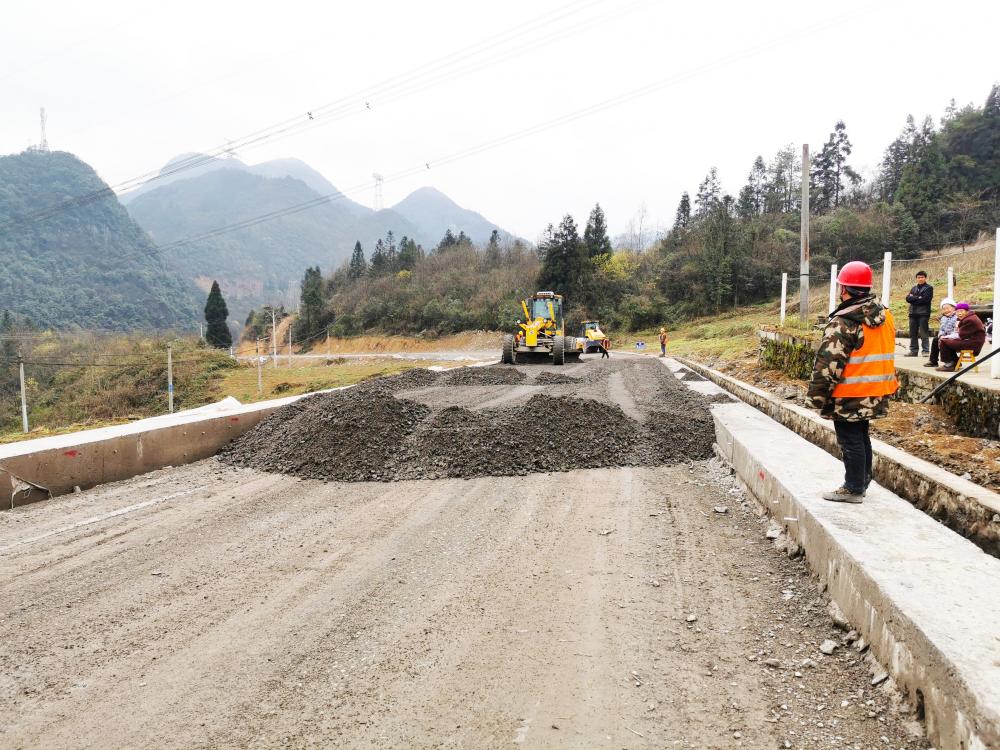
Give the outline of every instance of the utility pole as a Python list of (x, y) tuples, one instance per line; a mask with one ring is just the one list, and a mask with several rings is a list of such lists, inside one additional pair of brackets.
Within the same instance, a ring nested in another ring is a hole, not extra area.
[(256, 344), (257, 378), (257, 387), (259, 396), (263, 394), (262, 381), (262, 358), (260, 354), (260, 347), (261, 339), (257, 337)]
[(20, 393), (23, 431), (26, 435), (29, 431), (28, 412), (27, 410), (25, 374), (23, 356), (19, 353), (18, 358), (20, 385)]
[(292, 327), (293, 326), (289, 325), (288, 332), (288, 365), (290, 369), (292, 366)]
[(272, 332), (271, 332), (273, 364), (273, 368), (277, 368), (277, 339), (276, 335), (277, 331), (276, 326), (276, 317), (273, 305), (270, 310), (272, 319)]
[(40, 125), (41, 137), (39, 146), (39, 150), (45, 152), (49, 151), (48, 140), (47, 142), (46, 123), (47, 121), (45, 109), (43, 106), (40, 110)]
[(168, 407), (169, 413), (174, 413), (174, 389), (172, 371), (172, 344), (167, 344), (167, 368), (168, 390)]
[(204, 324), (200, 322), (199, 323), (199, 336), (200, 340), (204, 340)]
[(801, 209), (800, 240), (800, 321), (804, 324), (808, 323), (809, 309), (809, 265), (810, 257), (809, 234), (809, 175), (810, 169), (808, 144), (803, 144), (802, 149)]
[(780, 319), (779, 326), (783, 328), (786, 315), (786, 305), (787, 291), (788, 273), (782, 273), (781, 288)]

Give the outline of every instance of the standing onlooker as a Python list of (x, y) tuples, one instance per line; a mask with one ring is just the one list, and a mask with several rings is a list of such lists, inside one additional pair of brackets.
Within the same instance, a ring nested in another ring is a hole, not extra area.
[(940, 340), (940, 358), (943, 365), (936, 370), (943, 371), (953, 371), (957, 365), (959, 353), (964, 350), (971, 350), (977, 357), (986, 342), (986, 332), (985, 325), (975, 312), (971, 311), (968, 303), (961, 302), (956, 305), (956, 315), (958, 319), (957, 337)]
[[(920, 270), (915, 277), (917, 283), (906, 297), (906, 301), (910, 304), (909, 319), (910, 341), (909, 356), (918, 356), (921, 351), (926, 356), (929, 352), (929, 324), (933, 295), (933, 287), (927, 283), (927, 272)], [(918, 340), (919, 339), (920, 350), (918, 353)]]
[(659, 335), (659, 341), (661, 349), (660, 357), (665, 357), (666, 351), (667, 337), (667, 333), (665, 327), (661, 327)]
[(943, 339), (957, 337), (956, 330), (958, 322), (955, 307), (955, 302), (951, 297), (947, 297), (941, 301), (939, 306), (942, 313), (940, 320), (938, 335), (931, 339), (930, 360), (924, 364), (925, 367), (937, 367), (939, 364), (939, 342)]
[(816, 358), (808, 391), (811, 404), (824, 418), (832, 419), (845, 466), (845, 480), (838, 489), (823, 494), (824, 500), (860, 504), (872, 479), (872, 449), (870, 437), (870, 420), (886, 416), (891, 395), (898, 389), (894, 366), (895, 328), (893, 317), (872, 292), (873, 276), (871, 268), (863, 262), (853, 260), (841, 269), (838, 279), (841, 303), (830, 315)]

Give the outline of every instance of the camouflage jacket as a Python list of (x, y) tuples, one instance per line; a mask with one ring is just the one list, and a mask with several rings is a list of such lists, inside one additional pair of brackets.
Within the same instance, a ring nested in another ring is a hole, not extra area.
[(876, 299), (874, 294), (859, 298), (853, 298), (844, 302), (830, 315), (821, 344), (817, 353), (808, 390), (808, 398), (814, 408), (818, 409), (822, 417), (850, 421), (864, 421), (887, 416), (890, 397), (832, 398), (832, 391), (842, 376), (845, 367), (852, 352), (863, 345), (864, 337), (863, 323), (875, 328), (886, 321), (885, 309)]

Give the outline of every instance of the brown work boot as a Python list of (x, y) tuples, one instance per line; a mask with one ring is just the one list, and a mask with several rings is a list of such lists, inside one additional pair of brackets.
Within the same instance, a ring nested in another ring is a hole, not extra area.
[(854, 492), (842, 486), (831, 492), (827, 492), (822, 495), (823, 499), (828, 501), (855, 504), (861, 504), (863, 501), (864, 492), (860, 493)]

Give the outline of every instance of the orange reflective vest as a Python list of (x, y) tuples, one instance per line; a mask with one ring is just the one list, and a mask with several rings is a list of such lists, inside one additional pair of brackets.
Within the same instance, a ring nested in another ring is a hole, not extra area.
[(881, 326), (873, 327), (863, 324), (864, 340), (863, 346), (851, 353), (840, 380), (831, 393), (834, 398), (848, 398), (881, 397), (895, 393), (898, 388), (894, 365), (895, 349), (895, 323), (890, 311), (886, 310), (886, 320)]

